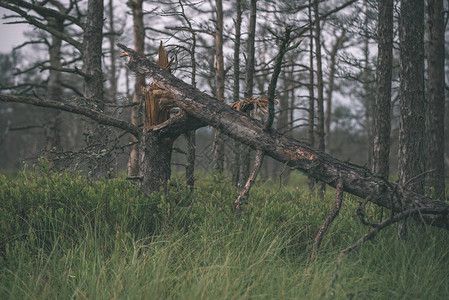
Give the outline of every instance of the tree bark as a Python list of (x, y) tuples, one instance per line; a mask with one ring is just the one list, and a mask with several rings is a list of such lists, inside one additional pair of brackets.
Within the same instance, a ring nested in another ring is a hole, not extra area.
[(166, 188), (168, 180), (170, 179), (171, 171), (171, 167), (170, 165), (171, 161), (172, 149), (175, 138), (168, 136), (159, 135), (157, 132), (151, 131), (143, 133), (140, 143), (140, 152), (141, 184), (143, 191), (146, 195), (150, 195), (155, 192), (157, 192), (162, 188)]
[(445, 94), (445, 72), (444, 68), (445, 50), (445, 40), (444, 9), (443, 0), (427, 0), (428, 15), (427, 22), (428, 43), (427, 54), (428, 76), (428, 101), (426, 134), (427, 138), (426, 143), (427, 162), (426, 170), (434, 170), (427, 174), (426, 187), (434, 197), (441, 200), (445, 200), (444, 165), (444, 144)]
[(373, 173), (384, 178), (388, 178), (389, 174), (390, 139), (391, 123), (390, 117), (391, 113), (391, 94), (392, 66), (393, 56), (392, 52), (393, 42), (393, 0), (378, 1), (378, 56), (376, 74), (377, 79), (376, 86), (376, 96), (373, 114), (373, 142)]
[[(137, 52), (144, 54), (144, 41), (145, 35), (143, 17), (143, 0), (131, 0), (127, 2), (132, 11), (133, 19), (134, 47)], [(142, 123), (142, 114), (143, 92), (142, 90), (145, 85), (145, 78), (138, 74), (135, 79), (134, 90), (132, 101), (135, 105), (131, 110), (131, 123), (136, 126)], [(131, 146), (128, 167), (128, 176), (132, 177), (138, 175), (140, 171), (139, 168), (139, 146), (137, 145), (137, 141), (133, 135), (130, 139), (130, 142), (135, 144)]]
[[(340, 179), (343, 185), (343, 191), (365, 198), (378, 205), (392, 209), (397, 212), (417, 207), (425, 207), (429, 209), (421, 216), (423, 220), (433, 225), (449, 229), (449, 204), (425, 197), (407, 189), (402, 189), (395, 184), (373, 175), (370, 171), (362, 167), (337, 160), (324, 153), (294, 139), (283, 135), (274, 130), (267, 132), (261, 122), (236, 111), (223, 103), (191, 86), (167, 72), (134, 51), (122, 45), (118, 45), (130, 56), (128, 67), (132, 70), (148, 77), (152, 77), (162, 86), (174, 96), (176, 104), (183, 110), (187, 112), (189, 117), (183, 117), (184, 123), (176, 122), (182, 130), (190, 130), (196, 126), (200, 127), (207, 124), (220, 129), (225, 134), (240, 141), (253, 148), (262, 150), (266, 154), (335, 188)], [(165, 124), (174, 124), (175, 120), (169, 119)], [(168, 126), (164, 125), (152, 130), (161, 130)], [(173, 133), (173, 127), (167, 131)]]
[(401, 14), (399, 30), (400, 36), (400, 56), (401, 60), (400, 67), (400, 118), (399, 139), (398, 170), (399, 182), (402, 187), (413, 191), (422, 194), (424, 178), (423, 174), (425, 165), (424, 146), (425, 109), (424, 86), (424, 1), (408, 0), (401, 0)]

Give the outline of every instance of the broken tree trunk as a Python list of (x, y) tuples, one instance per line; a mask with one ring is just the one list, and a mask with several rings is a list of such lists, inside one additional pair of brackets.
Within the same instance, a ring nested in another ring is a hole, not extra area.
[[(152, 78), (175, 98), (175, 102), (187, 115), (178, 116), (177, 126), (187, 130), (207, 124), (219, 129), (225, 134), (242, 142), (255, 149), (262, 150), (265, 154), (298, 170), (320, 181), (335, 187), (341, 178), (344, 191), (363, 198), (369, 197), (371, 202), (398, 212), (419, 207), (425, 207), (429, 209), (421, 216), (424, 221), (433, 225), (449, 229), (449, 205), (441, 201), (431, 199), (407, 190), (401, 190), (396, 184), (388, 182), (382, 178), (374, 176), (368, 169), (355, 165), (343, 162), (290, 137), (282, 135), (275, 130), (265, 131), (262, 123), (234, 110), (230, 107), (184, 82), (145, 58), (141, 55), (119, 43), (119, 47), (123, 49), (130, 59), (127, 65), (132, 71)], [(175, 120), (170, 119), (156, 129), (171, 131), (167, 124), (175, 124)]]
[[(145, 194), (149, 195), (154, 192), (158, 191), (166, 186), (171, 174), (171, 157), (173, 144), (178, 135), (173, 136), (167, 135), (162, 135), (156, 130), (152, 130), (152, 128), (168, 120), (170, 107), (172, 103), (173, 99), (169, 92), (159, 85), (157, 81), (153, 81), (145, 91), (144, 131), (141, 137), (139, 153), (140, 155), (140, 173), (142, 180), (142, 187)], [(167, 52), (163, 48), (162, 40), (158, 52), (158, 59), (156, 64), (163, 69), (169, 71), (170, 65)]]

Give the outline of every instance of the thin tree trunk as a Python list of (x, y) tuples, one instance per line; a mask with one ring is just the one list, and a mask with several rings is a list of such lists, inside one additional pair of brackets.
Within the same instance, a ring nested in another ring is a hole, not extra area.
[(400, 185), (405, 189), (409, 189), (417, 193), (423, 194), (423, 187), (424, 177), (423, 175), (425, 163), (424, 158), (424, 144), (425, 111), (424, 86), (424, 2), (413, 0), (401, 0), (401, 14), (399, 30), (400, 36), (400, 55), (401, 59), (400, 68), (400, 117), (399, 140), (398, 167), (398, 173)]
[(340, 36), (339, 35), (333, 46), (329, 55), (330, 64), (329, 65), (329, 77), (327, 90), (326, 105), (325, 131), (325, 147), (329, 153), (330, 129), (332, 113), (332, 95), (334, 90), (334, 86), (336, 67), (336, 57), (339, 49), (341, 49), (346, 38), (345, 34), (345, 30), (343, 30)]
[[(192, 191), (194, 187), (195, 178), (194, 176), (196, 153), (196, 129), (185, 134), (186, 139), (187, 143), (186, 166), (186, 184), (190, 189)], [(191, 60), (192, 66), (191, 83), (193, 87), (196, 87), (196, 60), (195, 56), (196, 48), (196, 37), (195, 33), (192, 33), (192, 39)]]
[(364, 42), (364, 46), (363, 50), (364, 54), (364, 59), (363, 76), (362, 74), (363, 82), (363, 93), (365, 113), (365, 135), (367, 150), (366, 156), (367, 162), (367, 168), (372, 170), (373, 152), (373, 141), (372, 118), (372, 114), (373, 106), (372, 95), (369, 82), (370, 78), (369, 61), (369, 49), (368, 38), (366, 37)]
[[(318, 149), (325, 152), (324, 131), (324, 94), (323, 74), (322, 67), (321, 44), (321, 31), (319, 11), (319, 5), (318, 1), (314, 1), (313, 5), (315, 22), (314, 21), (315, 29), (315, 35), (316, 63), (317, 68), (316, 72), (317, 80), (317, 120), (317, 125), (316, 132), (318, 139)], [(322, 183), (320, 186), (320, 197), (323, 199), (326, 188), (325, 184)]]
[(110, 63), (109, 80), (110, 86), (109, 91), (110, 99), (114, 102), (116, 102), (117, 88), (117, 83), (116, 52), (116, 48), (115, 44), (116, 44), (115, 38), (116, 34), (115, 32), (114, 17), (114, 11), (113, 0), (109, 0), (108, 8), (109, 26), (109, 33), (108, 38), (109, 36), (110, 52)]
[[(195, 179), (194, 174), (195, 169), (196, 149), (196, 131), (192, 130), (194, 131), (188, 132), (184, 135), (187, 143), (186, 158), (186, 166), (185, 171), (186, 181), (186, 185), (193, 191)], [(196, 61), (196, 54), (197, 38), (196, 33), (189, 18), (185, 13), (183, 2), (179, 2), (181, 10), (181, 16), (184, 20), (188, 27), (190, 33), (192, 42), (191, 44), (191, 48), (189, 52), (192, 66), (191, 73), (191, 85), (196, 88), (196, 70), (197, 66)]]
[[(234, 74), (233, 97), (233, 102), (239, 101), (240, 95), (240, 52), (241, 34), (242, 12), (242, 5), (241, 0), (236, 0), (236, 10), (235, 31), (234, 54), (234, 66), (233, 64)], [(231, 168), (232, 176), (232, 184), (237, 187), (239, 182), (240, 160), (240, 148), (241, 150), (240, 142), (234, 139), (234, 151), (232, 154), (234, 158), (232, 162), (232, 170)]]
[(433, 194), (434, 197), (441, 200), (445, 200), (444, 165), (444, 135), (445, 89), (445, 71), (444, 67), (445, 51), (445, 40), (444, 9), (443, 0), (427, 0), (428, 17), (427, 20), (428, 46), (427, 50), (428, 74), (428, 101), (426, 134), (427, 138), (426, 142), (427, 148), (425, 152), (429, 154), (427, 157), (427, 170), (433, 170), (427, 176), (426, 187), (430, 190), (429, 194)]
[[(84, 84), (83, 97), (96, 106), (102, 111), (105, 109), (103, 83), (102, 60), (103, 21), (104, 7), (103, 0), (89, 0), (87, 14), (86, 22), (83, 39), (83, 62)], [(110, 162), (111, 158), (109, 153), (102, 153), (107, 146), (108, 140), (108, 136), (105, 132), (105, 128), (88, 122), (86, 127), (88, 132), (86, 139), (87, 146), (91, 149), (92, 157), (87, 166), (91, 175), (100, 176), (109, 174), (110, 168)]]
[(103, 18), (104, 6), (102, 0), (89, 0), (88, 2), (87, 23), (85, 28), (83, 44), (84, 49), (83, 52), (83, 71), (87, 76), (84, 77), (84, 92), (83, 94), (85, 98), (95, 101), (98, 106), (102, 109), (104, 108), (103, 93), (102, 53), (103, 25)]
[[(315, 74), (314, 73), (313, 52), (314, 54), (313, 48), (314, 50), (313, 43), (314, 40), (313, 35), (313, 28), (314, 27), (310, 26), (310, 30), (309, 53), (309, 90), (308, 113), (308, 131), (307, 129), (308, 142), (311, 147), (315, 147), (315, 134), (314, 129), (315, 119), (314, 121), (315, 115), (315, 98), (314, 91), (315, 87), (314, 78)], [(314, 190), (315, 182), (314, 178), (308, 177), (308, 185), (311, 193)], [(311, 0), (309, 0), (309, 21), (312, 25), (313, 18), (312, 13), (312, 9)]]
[[(143, 0), (131, 0), (127, 3), (132, 10), (133, 20), (134, 43), (134, 47), (137, 52), (144, 54), (144, 48), (145, 44), (144, 42), (145, 34), (143, 18)], [(142, 114), (143, 92), (142, 90), (145, 85), (145, 78), (140, 75), (136, 75), (134, 87), (134, 92), (132, 102), (136, 105), (131, 108), (131, 122), (134, 126), (142, 123)], [(137, 144), (137, 139), (133, 136), (130, 137), (130, 142), (135, 144), (131, 147), (128, 165), (128, 176), (133, 177), (139, 175), (139, 147)]]
[(372, 170), (374, 174), (388, 179), (389, 173), (390, 140), (391, 124), (390, 118), (391, 112), (391, 94), (392, 66), (393, 56), (392, 52), (393, 42), (393, 0), (378, 1), (378, 56), (376, 74), (377, 79), (376, 86), (376, 96), (373, 114), (374, 115), (373, 122), (373, 166)]
[[(245, 81), (245, 85), (244, 98), (246, 99), (252, 97), (253, 93), (254, 82), (255, 62), (255, 41), (256, 29), (257, 7), (257, 0), (250, 0), (250, 21), (248, 30), (247, 51), (247, 60)], [(250, 163), (250, 149), (247, 147), (242, 145), (241, 150), (240, 160), (239, 187), (239, 191), (242, 191), (249, 177)]]
[[(219, 101), (224, 101), (224, 85), (225, 75), (224, 71), (223, 38), (223, 9), (222, 0), (216, 0), (216, 31), (215, 35), (216, 63), (216, 75), (215, 79), (216, 83), (216, 95)], [(221, 173), (224, 171), (224, 153), (225, 149), (224, 140), (224, 136), (221, 135), (219, 130), (215, 129), (214, 138), (214, 169), (216, 172)]]
[[(48, 114), (48, 121), (45, 125), (46, 147), (46, 156), (49, 161), (49, 166), (53, 167), (57, 166), (53, 152), (57, 152), (62, 150), (60, 130), (61, 128), (61, 110), (51, 110)], [(62, 90), (60, 83), (61, 72), (50, 68), (50, 73), (47, 86), (47, 99), (53, 101), (60, 101)], [(50, 44), (49, 54), (50, 66), (57, 68), (62, 68), (61, 59), (61, 50), (62, 40), (58, 37), (52, 35), (51, 46)], [(48, 25), (52, 27), (59, 32), (63, 32), (64, 28), (63, 20), (57, 20), (53, 18), (48, 18)]]

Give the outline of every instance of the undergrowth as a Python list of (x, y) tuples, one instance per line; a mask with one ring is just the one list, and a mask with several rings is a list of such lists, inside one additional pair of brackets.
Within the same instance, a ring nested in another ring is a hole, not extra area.
[[(325, 236), (316, 261), (311, 267), (308, 263), (315, 235), (331, 208), (332, 194), (328, 193), (324, 202), (302, 188), (272, 186), (269, 182), (261, 182), (253, 188), (249, 202), (240, 218), (236, 218), (233, 209), (233, 202), (236, 192), (227, 179), (219, 176), (201, 176), (192, 194), (174, 180), (168, 193), (159, 193), (149, 199), (144, 197), (136, 186), (125, 179), (93, 181), (74, 173), (54, 173), (42, 168), (37, 170), (21, 172), (16, 178), (0, 177), (0, 299), (250, 299), (449, 299), (449, 234), (441, 229), (419, 226), (403, 241), (398, 238), (394, 226), (381, 232), (377, 237), (346, 257), (341, 265), (336, 283), (331, 287), (338, 253), (369, 231), (352, 215), (358, 204), (357, 199), (346, 193), (341, 212)], [(379, 218), (378, 208), (370, 207), (369, 212), (374, 219)]]

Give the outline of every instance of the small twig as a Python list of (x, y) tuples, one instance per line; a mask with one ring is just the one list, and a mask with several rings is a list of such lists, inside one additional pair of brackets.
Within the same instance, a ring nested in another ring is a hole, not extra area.
[(332, 211), (331, 211), (323, 224), (320, 228), (316, 236), (311, 255), (309, 264), (313, 263), (315, 259), (323, 238), (326, 232), (333, 221), (338, 215), (341, 208), (342, 203), (343, 199), (343, 180), (339, 178), (336, 188), (336, 194), (335, 198), (333, 202), (333, 207)]

